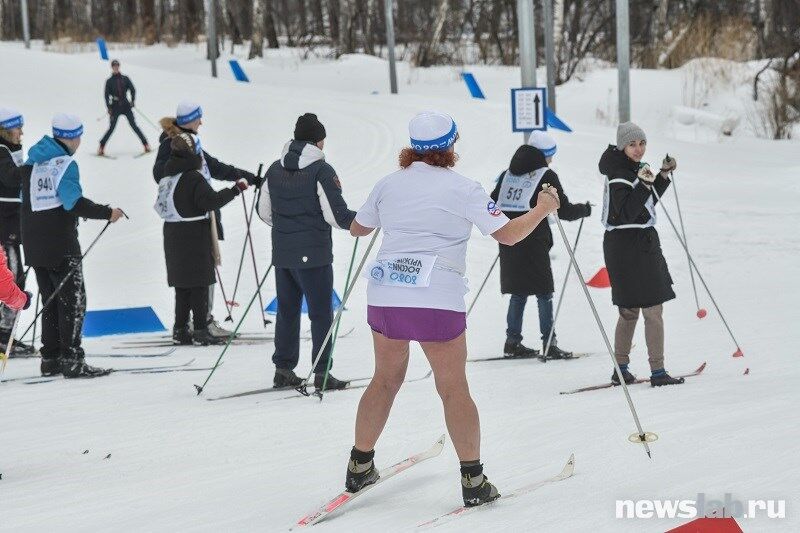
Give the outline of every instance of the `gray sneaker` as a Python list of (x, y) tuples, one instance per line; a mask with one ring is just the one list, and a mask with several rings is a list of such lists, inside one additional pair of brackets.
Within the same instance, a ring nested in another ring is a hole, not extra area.
[(223, 328), (218, 324), (216, 320), (213, 320), (208, 323), (207, 328), (209, 334), (214, 337), (226, 339), (230, 337), (233, 332)]

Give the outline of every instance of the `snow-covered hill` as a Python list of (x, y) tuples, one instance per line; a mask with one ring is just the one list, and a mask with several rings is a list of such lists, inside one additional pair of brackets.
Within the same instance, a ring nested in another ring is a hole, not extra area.
[[(578, 361), (475, 363), (468, 366), (471, 387), (482, 417), (483, 463), (501, 492), (558, 472), (572, 451), (576, 456), (576, 476), (526, 496), (501, 502), (442, 528), (453, 531), (663, 531), (686, 521), (615, 519), (617, 499), (721, 499), (729, 492), (739, 499), (787, 499), (789, 519), (741, 521), (744, 531), (795, 531), (800, 463), (797, 453), (800, 368), (795, 360), (800, 334), (798, 255), (800, 144), (760, 140), (744, 132), (727, 138), (677, 127), (672, 107), (687, 104), (685, 71), (633, 71), (633, 117), (648, 131), (648, 160), (656, 165), (667, 151), (678, 159), (677, 179), (691, 250), (745, 351), (745, 359), (731, 358), (734, 348), (707, 296), (701, 296), (710, 316), (700, 322), (695, 316), (686, 259), (665, 218), (658, 225), (679, 298), (666, 305), (667, 369), (680, 374), (708, 361), (706, 373), (672, 389), (630, 388), (645, 429), (660, 434), (651, 460), (626, 437), (635, 430), (620, 389), (561, 396), (557, 392), (608, 380), (612, 367), (579, 285), (570, 282), (558, 328), (561, 347), (594, 354)], [(359, 391), (331, 393), (322, 402), (278, 393), (209, 403), (193, 391), (206, 372), (138, 375), (117, 374), (98, 380), (0, 385), (0, 531), (280, 531), (342, 489)], [(518, 71), (508, 68), (474, 68), (488, 100), (471, 100), (454, 69), (413, 70), (402, 64), (400, 95), (388, 95), (384, 61), (351, 55), (336, 61), (297, 62), (285, 54), (243, 64), (254, 83), (236, 84), (220, 63), (221, 79), (211, 80), (201, 47), (155, 47), (119, 52), (123, 70), (136, 83), (138, 108), (154, 121), (173, 112), (179, 99), (197, 99), (204, 107), (203, 145), (209, 152), (230, 163), (253, 169), (276, 158), (299, 113), (316, 112), (327, 128), (326, 154), (341, 178), (349, 205), (357, 209), (377, 179), (396, 168), (396, 154), (406, 141), (408, 118), (430, 107), (451, 113), (460, 126), (458, 170), (490, 187), (522, 138), (511, 133), (508, 88), (518, 84)], [(2, 43), (0, 102), (24, 112), (27, 147), (48, 131), (51, 114), (62, 110), (82, 115), (87, 130), (78, 157), (86, 196), (124, 208), (131, 219), (112, 226), (85, 261), (89, 309), (152, 305), (167, 326), (172, 326), (172, 295), (166, 286), (160, 221), (153, 211), (152, 157), (133, 158), (139, 144), (123, 120), (107, 148), (118, 160), (91, 156), (106, 125), (101, 95), (108, 67), (93, 54), (67, 55), (24, 50), (18, 43)], [(559, 89), (558, 112), (576, 133), (560, 134), (555, 166), (571, 199), (601, 204), (602, 188), (596, 160), (613, 137), (614, 70), (598, 69)], [(458, 462), (449, 444), (443, 454), (364, 496), (347, 512), (315, 527), (323, 531), (405, 531), (459, 504)], [(400, 394), (376, 453), (379, 467), (430, 445), (445, 429), (432, 379), (407, 385)], [(271, 345), (232, 348), (203, 395), (210, 397), (271, 385)], [(368, 377), (372, 370), (371, 339), (365, 320), (365, 292), (358, 287), (342, 320), (355, 333), (337, 342), (334, 373), (339, 378)], [(498, 355), (504, 340), (506, 304), (495, 273), (469, 322), (468, 340), (472, 357)], [(240, 202), (224, 209), (223, 280), (232, 287), (245, 228)], [(585, 274), (602, 267), (602, 228), (596, 213), (585, 226), (577, 255)], [(470, 246), (468, 275), (476, 288), (497, 251), (494, 241), (476, 235)], [(185, 347), (162, 361), (210, 367), (220, 350)], [(341, 294), (353, 240), (343, 232), (334, 235), (336, 287)], [(612, 330), (617, 316), (607, 291), (592, 290), (606, 329)], [(261, 272), (268, 266), (269, 231), (257, 220), (253, 227)], [(37, 360), (11, 360), (5, 377), (35, 375)], [(631, 365), (635, 373), (648, 372), (641, 331)], [(567, 254), (556, 235), (554, 269), (558, 281), (566, 270)], [(429, 366), (415, 347), (408, 376), (424, 375)], [(727, 93), (707, 98), (719, 113), (736, 105)], [(94, 364), (125, 367), (155, 360), (93, 359)], [(108, 351), (118, 338), (86, 341), (88, 352)], [(538, 326), (531, 308), (525, 326), (527, 340), (536, 345)], [(247, 269), (238, 301), (246, 303), (256, 285)], [(102, 225), (90, 222), (81, 225), (82, 242), (88, 245)], [(308, 372), (311, 344), (305, 341), (299, 371)], [(251, 313), (244, 329), (260, 331), (258, 313)], [(140, 119), (143, 130), (154, 143), (159, 132)], [(265, 298), (274, 297), (274, 283), (267, 281)], [(676, 215), (671, 191), (665, 205)], [(219, 298), (216, 316), (226, 316)], [(573, 239), (577, 223), (566, 228)]]

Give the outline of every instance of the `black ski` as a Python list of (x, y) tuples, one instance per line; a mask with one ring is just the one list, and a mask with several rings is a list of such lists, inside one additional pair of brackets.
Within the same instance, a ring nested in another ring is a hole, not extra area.
[(542, 362), (561, 360), (565, 360), (576, 359), (590, 355), (590, 352), (573, 352), (571, 357), (557, 358), (545, 358), (537, 351), (536, 355), (528, 356), (500, 356), (484, 358), (471, 358), (467, 359), (467, 362), (478, 362), (501, 361), (506, 361), (527, 360), (536, 359)]
[(96, 358), (156, 358), (169, 356), (177, 350), (177, 347), (174, 347), (158, 352), (132, 353), (87, 353), (85, 357)]
[[(168, 371), (186, 371), (195, 362), (194, 358), (185, 363), (176, 365), (166, 365), (158, 366), (138, 367), (119, 369), (110, 369), (110, 374), (117, 373), (158, 373)], [(21, 382), (28, 385), (45, 383), (54, 381), (64, 379), (61, 375), (56, 376), (29, 376), (5, 379), (1, 382)], [(83, 378), (74, 378), (78, 380)]]
[[(559, 393), (562, 395), (573, 394), (583, 392), (604, 389), (619, 386), (610, 382), (602, 384), (584, 387), (568, 391), (563, 391)], [(702, 373), (706, 366), (705, 361), (693, 372), (673, 377), (680, 378), (684, 378), (696, 376)], [(628, 386), (638, 384), (649, 383), (651, 378), (638, 378), (632, 383), (628, 384)]]
[[(369, 381), (365, 383), (359, 383), (355, 385), (349, 385), (343, 389), (331, 389), (325, 390), (323, 394), (360, 389), (363, 389), (369, 386)], [(292, 399), (295, 398), (312, 397), (310, 396), (320, 397), (318, 390), (307, 395), (299, 393), (294, 395), (277, 398), (271, 401)], [(425, 375), (418, 377), (404, 380), (403, 384), (422, 381), (427, 379), (432, 375), (432, 371), (428, 371)]]

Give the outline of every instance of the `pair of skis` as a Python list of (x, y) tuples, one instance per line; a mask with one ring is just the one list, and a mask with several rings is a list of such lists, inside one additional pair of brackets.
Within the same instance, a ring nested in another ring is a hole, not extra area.
[[(172, 365), (145, 366), (119, 369), (111, 369), (110, 374), (117, 373), (142, 374), (169, 373), (174, 372), (199, 371), (207, 371), (211, 368), (191, 368), (195, 361), (194, 358), (184, 363)], [(2, 379), (0, 382), (4, 383), (11, 382), (21, 382), (25, 384), (31, 385), (52, 382), (63, 378), (60, 376), (40, 376), (26, 376)]]
[[(609, 382), (603, 384), (584, 387), (567, 391), (560, 392), (561, 395), (566, 395), (609, 388), (616, 386), (614, 383)], [(702, 373), (706, 367), (706, 362), (703, 362), (694, 372), (678, 375), (673, 377), (680, 378), (686, 378), (696, 376)], [(627, 385), (629, 386), (639, 384), (649, 383), (651, 378), (638, 378)]]
[[(119, 344), (113, 347), (113, 349), (153, 348), (173, 346), (175, 345), (169, 336), (160, 336), (151, 338), (130, 340), (123, 341)], [(258, 345), (274, 341), (274, 334), (239, 334), (232, 340), (231, 344), (235, 346), (242, 345)], [(337, 338), (345, 338), (353, 333), (354, 327), (340, 334)], [(311, 340), (311, 335), (302, 335), (300, 340)]]
[[(422, 462), (440, 455), (443, 449), (446, 435), (442, 435), (429, 449), (411, 456), (387, 468), (380, 471), (380, 477), (374, 484), (366, 486), (359, 491), (353, 493), (344, 491), (318, 509), (302, 517), (291, 530), (311, 526), (325, 519), (354, 500), (400, 473)], [(574, 472), (574, 453), (559, 474), (522, 486), (506, 496), (482, 506), (472, 507), (461, 506), (431, 520), (418, 524), (419, 528), (435, 527), (453, 520), (463, 515), (496, 506), (498, 502), (523, 495), (531, 492), (545, 485), (565, 479), (572, 476)]]

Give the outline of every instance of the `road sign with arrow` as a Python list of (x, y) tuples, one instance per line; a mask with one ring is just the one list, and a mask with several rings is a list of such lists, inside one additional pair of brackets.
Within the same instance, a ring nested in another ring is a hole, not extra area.
[(512, 126), (513, 132), (527, 132), (537, 130), (547, 130), (546, 109), (546, 88), (512, 88), (511, 93)]

